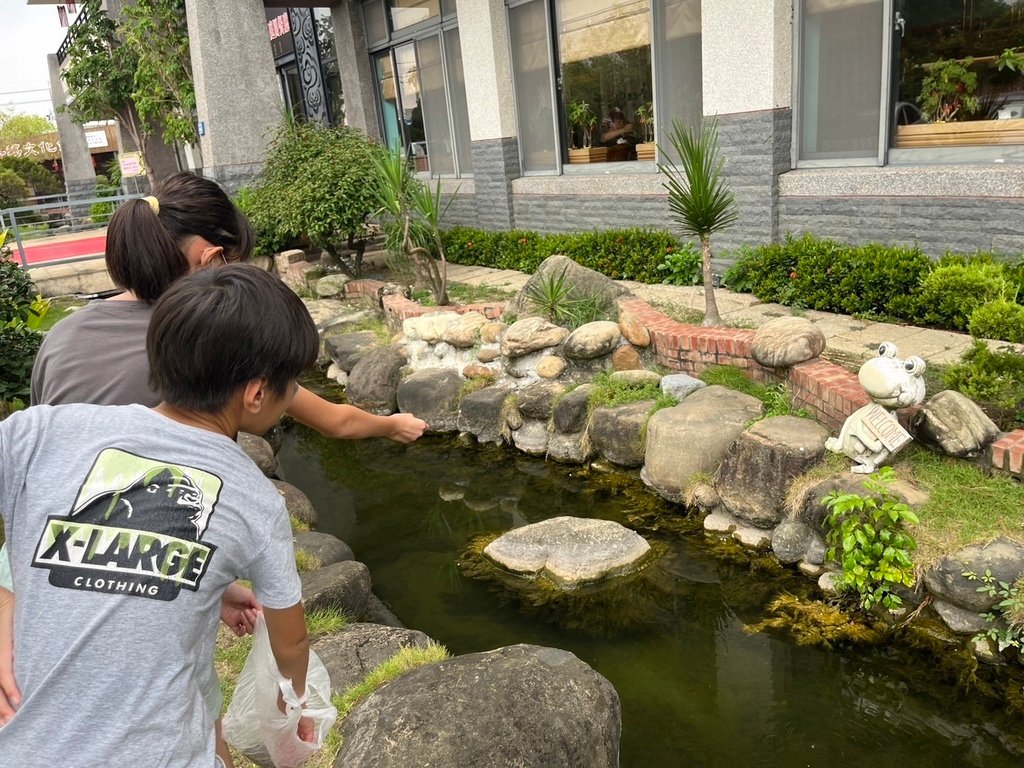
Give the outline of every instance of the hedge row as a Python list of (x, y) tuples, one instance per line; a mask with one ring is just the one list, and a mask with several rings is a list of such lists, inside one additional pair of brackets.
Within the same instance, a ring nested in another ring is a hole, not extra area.
[(643, 229), (630, 229), (564, 234), (542, 234), (528, 230), (490, 231), (466, 227), (457, 227), (444, 232), (443, 239), (447, 259), (453, 263), (515, 270), (532, 273), (544, 259), (554, 254), (565, 255), (581, 265), (600, 272), (613, 279), (623, 279), (649, 283), (660, 283), (666, 274), (658, 268), (669, 256), (683, 248), (682, 242), (668, 232)]
[(855, 246), (806, 235), (798, 239), (788, 236), (784, 242), (740, 251), (736, 264), (725, 273), (724, 283), (733, 290), (752, 293), (762, 301), (833, 312), (894, 320), (974, 333), (979, 336), (1024, 342), (1024, 270), (1024, 261), (1014, 264), (999, 261), (992, 253), (948, 254), (935, 262), (916, 247), (870, 244)]

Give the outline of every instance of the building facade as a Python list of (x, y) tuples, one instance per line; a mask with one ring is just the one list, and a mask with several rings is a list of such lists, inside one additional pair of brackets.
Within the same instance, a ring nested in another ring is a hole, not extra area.
[(717, 241), (724, 247), (765, 243), (804, 232), (856, 242), (918, 243), (926, 252), (985, 249), (1015, 255), (1024, 251), (1024, 51), (1024, 5), (1016, 0), (688, 0), (347, 0), (307, 3), (270, 0), (186, 0), (197, 100), (203, 173), (236, 187), (257, 172), (286, 106), (313, 119), (338, 120), (344, 94), (344, 120), (385, 143), (408, 148), (418, 169), (456, 195), (448, 221), (489, 228), (527, 228), (546, 232), (628, 226), (672, 227), (657, 163), (672, 157), (669, 133), (675, 120), (690, 127), (710, 118), (717, 122), (725, 175), (737, 197), (740, 220)]

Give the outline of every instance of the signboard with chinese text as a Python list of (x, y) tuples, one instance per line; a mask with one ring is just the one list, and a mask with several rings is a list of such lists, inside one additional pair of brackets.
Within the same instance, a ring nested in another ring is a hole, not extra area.
[(294, 52), (294, 43), (291, 32), (291, 26), (287, 9), (276, 8), (266, 10), (267, 23), (269, 36), (271, 41), (272, 55), (276, 59)]
[(125, 152), (118, 155), (118, 160), (122, 177), (125, 178), (144, 176), (146, 173), (141, 154), (137, 152)]
[(86, 131), (85, 134), (87, 146), (90, 148), (101, 148), (108, 147), (109, 143), (107, 135), (105, 131), (99, 130), (101, 131)]

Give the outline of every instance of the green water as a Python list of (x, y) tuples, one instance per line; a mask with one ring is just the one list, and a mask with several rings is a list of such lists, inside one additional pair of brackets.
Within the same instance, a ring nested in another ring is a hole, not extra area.
[[(1010, 720), (1002, 703), (961, 691), (938, 671), (935, 660), (924, 655), (910, 659), (890, 648), (846, 649), (830, 652), (800, 647), (784, 638), (748, 633), (744, 628), (762, 618), (764, 606), (780, 592), (806, 590), (807, 581), (787, 573), (769, 575), (738, 559), (715, 557), (699, 531), (678, 530), (676, 509), (660, 502), (637, 486), (497, 449), (470, 449), (432, 438), (405, 447), (387, 441), (331, 442), (301, 428), (289, 432), (280, 455), (283, 477), (304, 490), (319, 511), (320, 529), (345, 539), (371, 571), (375, 592), (406, 625), (423, 631), (459, 655), (519, 642), (567, 648), (611, 680), (622, 699), (622, 767), (631, 768), (670, 766), (986, 766), (1024, 766), (1021, 720)], [(474, 537), (563, 514), (618, 520), (666, 548), (660, 560), (612, 601), (582, 594), (555, 606), (531, 607), (494, 584), (465, 576), (458, 561)]]

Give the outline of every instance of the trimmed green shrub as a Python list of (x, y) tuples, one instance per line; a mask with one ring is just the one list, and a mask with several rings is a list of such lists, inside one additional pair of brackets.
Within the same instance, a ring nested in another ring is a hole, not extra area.
[(1004, 340), (1015, 343), (1024, 343), (1024, 306), (1005, 299), (997, 299), (975, 309), (971, 315), (969, 326), (970, 332), (974, 337)]
[(253, 214), (256, 207), (253, 190), (247, 187), (242, 187), (235, 195), (234, 202), (246, 217), (250, 219), (256, 234), (256, 241), (253, 254), (269, 256), (280, 252), (292, 247), (298, 247), (296, 238), (289, 238), (280, 233), (278, 227), (268, 224), (263, 216)]
[(34, 285), (28, 273), (10, 258), (10, 250), (4, 243), (6, 232), (0, 234), (0, 405), (16, 400), (27, 400), (32, 366), (41, 341), (41, 335), (29, 325), (29, 320), (40, 319), (47, 305), (40, 312)]
[(961, 362), (949, 368), (944, 375), (945, 386), (958, 391), (972, 399), (1005, 431), (1024, 425), (1024, 355), (1008, 347), (998, 351), (990, 350), (986, 344), (976, 340), (973, 345), (961, 358)]
[(938, 265), (922, 280), (919, 293), (915, 301), (917, 308), (916, 319), (927, 324), (963, 331), (967, 330), (973, 311), (984, 304), (1006, 297), (1011, 289), (1000, 265), (981, 263), (954, 264)]
[(41, 163), (27, 158), (8, 157), (0, 159), (0, 168), (5, 168), (14, 172), (29, 186), (33, 195), (47, 195), (60, 194), (64, 192), (64, 186), (60, 181), (57, 176)]
[(667, 232), (655, 230), (633, 229), (546, 235), (526, 230), (490, 231), (466, 227), (455, 227), (443, 233), (442, 237), (448, 260), (453, 263), (516, 270), (532, 273), (543, 260), (554, 254), (564, 255), (581, 265), (602, 273), (613, 279), (626, 279), (649, 283), (660, 283), (663, 276), (658, 270), (666, 255), (680, 249), (682, 245), (676, 237)]
[(0, 209), (15, 207), (23, 205), (25, 200), (29, 195), (29, 188), (19, 175), (12, 171), (5, 168), (0, 168)]

